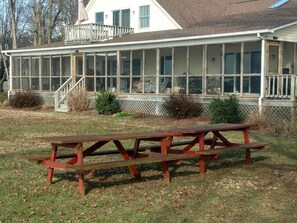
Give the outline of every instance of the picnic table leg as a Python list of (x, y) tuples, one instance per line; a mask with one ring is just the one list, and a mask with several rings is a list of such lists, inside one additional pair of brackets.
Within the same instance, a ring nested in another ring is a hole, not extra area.
[[(48, 170), (47, 178), (47, 182), (49, 185), (52, 181), (54, 170), (54, 168), (53, 167), (49, 167)], [(56, 160), (57, 150), (57, 145), (52, 145), (52, 150), (51, 152), (50, 161), (54, 161), (53, 162)]]
[[(251, 154), (250, 149), (246, 149), (245, 152), (246, 160), (246, 164), (250, 164), (252, 163), (251, 158)], [(249, 143), (249, 128), (245, 128), (247, 129), (244, 129), (244, 143), (247, 144)]]
[[(85, 195), (84, 180), (84, 175), (83, 173), (79, 173), (78, 176), (78, 185), (80, 194)], [(83, 150), (82, 143), (79, 143), (77, 147), (77, 161), (78, 165), (83, 165)]]
[(140, 139), (136, 139), (134, 145), (133, 151), (133, 155), (132, 158), (135, 159), (137, 158), (139, 145), (140, 145)]
[[(200, 154), (199, 158), (200, 172), (204, 174), (205, 172), (205, 156), (201, 155)], [(199, 151), (204, 150), (204, 134), (200, 134), (199, 139)]]
[[(167, 156), (168, 152), (169, 144), (167, 142), (166, 138), (162, 138), (161, 141), (161, 155), (163, 156)], [(161, 162), (162, 168), (163, 166), (163, 171), (164, 179), (165, 181), (169, 181), (170, 177), (169, 174), (168, 163), (166, 162)]]
[[(113, 141), (116, 146), (125, 160), (130, 160), (130, 158), (125, 149), (121, 143), (120, 141), (116, 140)], [(138, 171), (134, 165), (129, 165), (131, 166), (128, 166), (131, 172), (135, 177), (135, 178), (140, 179), (141, 177), (140, 173)]]

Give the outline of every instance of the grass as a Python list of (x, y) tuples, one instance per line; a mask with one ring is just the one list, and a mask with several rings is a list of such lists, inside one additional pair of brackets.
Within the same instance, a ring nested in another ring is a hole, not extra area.
[[(200, 120), (195, 118), (184, 120), (172, 120), (168, 118), (141, 116), (130, 116), (119, 119), (113, 116), (99, 116), (94, 112), (72, 113), (55, 113), (51, 111), (33, 111), (0, 109), (0, 222), (297, 222), (297, 198), (296, 194), (297, 178), (297, 140), (267, 135), (256, 132), (251, 132), (251, 141), (267, 141), (272, 142), (268, 150), (252, 152), (253, 164), (248, 166), (244, 164), (244, 152), (239, 152), (224, 154), (217, 159), (207, 160), (207, 171), (205, 175), (200, 174), (195, 160), (184, 161), (180, 164), (170, 165), (170, 171), (172, 179), (170, 183), (163, 182), (161, 166), (152, 164), (139, 167), (143, 177), (140, 181), (135, 180), (128, 172), (127, 168), (121, 168), (97, 171), (91, 176), (87, 176), (87, 193), (85, 197), (79, 195), (77, 188), (77, 182), (75, 174), (56, 170), (54, 177), (54, 183), (48, 187), (45, 186), (46, 170), (32, 162), (27, 161), (24, 157), (33, 154), (49, 154), (49, 145), (45, 143), (32, 141), (32, 137), (52, 135), (93, 134), (121, 132), (135, 132), (189, 125)], [(235, 140), (239, 140), (241, 136), (236, 133), (227, 135)]]

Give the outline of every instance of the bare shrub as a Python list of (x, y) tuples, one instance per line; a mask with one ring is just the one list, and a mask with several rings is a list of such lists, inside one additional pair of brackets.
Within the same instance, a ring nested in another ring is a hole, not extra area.
[(193, 97), (188, 96), (184, 94), (180, 94), (176, 95), (171, 95), (164, 103), (164, 108), (167, 114), (171, 117), (179, 119), (192, 117), (199, 116), (201, 115), (202, 111), (202, 110), (197, 102), (196, 104), (192, 98)]
[(246, 121), (247, 122), (253, 125), (253, 129), (256, 130), (269, 130), (269, 128), (271, 132), (271, 126), (272, 128), (271, 123), (267, 115), (263, 111), (262, 115), (258, 112), (253, 112), (249, 114), (249, 116)]
[(43, 104), (43, 100), (41, 96), (37, 93), (29, 90), (30, 91), (16, 92), (16, 94), (10, 97), (9, 101), (9, 105), (14, 108), (31, 108), (40, 106)]
[(90, 99), (86, 90), (82, 89), (75, 89), (68, 94), (67, 100), (68, 106), (71, 111), (81, 112), (85, 110), (89, 107), (90, 103)]

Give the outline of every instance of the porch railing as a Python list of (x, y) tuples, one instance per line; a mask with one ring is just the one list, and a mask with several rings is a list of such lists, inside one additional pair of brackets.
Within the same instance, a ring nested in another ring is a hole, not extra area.
[(70, 88), (72, 88), (72, 82), (73, 84), (72, 77), (70, 77), (55, 93), (54, 95), (55, 99), (55, 109), (56, 111), (60, 109), (61, 105), (62, 104), (64, 103), (67, 97), (67, 95), (69, 91)]
[(132, 34), (134, 31), (134, 29), (129, 27), (123, 27), (106, 25), (96, 24), (81, 24), (79, 25), (69, 25), (65, 26), (65, 44), (81, 43), (92, 42), (101, 41), (128, 34)]
[(55, 93), (55, 111), (62, 111), (66, 112), (70, 109), (68, 109), (67, 100), (67, 95), (72, 91), (76, 89), (80, 90), (85, 88), (85, 77), (81, 77), (74, 85), (72, 77), (70, 77)]
[(294, 74), (285, 74), (281, 75), (272, 75), (266, 76), (266, 95), (264, 95), (268, 98), (283, 99), (289, 99), (293, 101), (295, 100), (297, 95), (295, 94), (297, 93), (296, 88), (297, 85), (296, 80), (296, 75)]

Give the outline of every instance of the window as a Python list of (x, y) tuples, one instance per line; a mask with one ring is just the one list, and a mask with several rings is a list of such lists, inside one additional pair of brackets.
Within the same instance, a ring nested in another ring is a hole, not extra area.
[(104, 12), (98, 12), (96, 13), (95, 14), (95, 21), (97, 24), (101, 24), (104, 25)]
[(116, 26), (130, 27), (130, 9), (124, 9), (126, 10), (121, 10), (113, 11), (113, 25)]
[(144, 6), (140, 6), (140, 18), (139, 16), (140, 22), (140, 28), (142, 28), (149, 27), (150, 25), (150, 6), (148, 5)]

